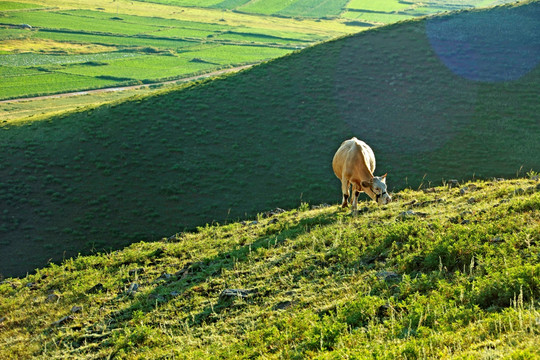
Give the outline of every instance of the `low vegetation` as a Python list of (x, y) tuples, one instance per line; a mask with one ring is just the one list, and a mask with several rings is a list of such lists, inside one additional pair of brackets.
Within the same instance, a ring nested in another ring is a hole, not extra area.
[(366, 358), (395, 359), (486, 358), (537, 359), (540, 355), (540, 183), (536, 173), (527, 178), (459, 183), (454, 181), (443, 186), (416, 191), (408, 189), (392, 194), (395, 201), (381, 208), (371, 202), (362, 203), (357, 217), (335, 206), (311, 206), (304, 204), (292, 211), (275, 210), (259, 214), (256, 219), (225, 225), (208, 225), (155, 242), (140, 242), (118, 251), (74, 258), (39, 270), (27, 277), (6, 279), (0, 285), (0, 357), (4, 359), (39, 358), (116, 358), (120, 359), (209, 358)]
[[(540, 169), (539, 117), (540, 69), (531, 55), (540, 48), (533, 15), (539, 2), (531, 2), (524, 5), (499, 7), (490, 10), (466, 12), (396, 24), (325, 43), (220, 79), (199, 81), (179, 90), (43, 120), (25, 123), (6, 123), (0, 129), (0, 274), (17, 277), (44, 265), (47, 258), (56, 260), (101, 249), (118, 249), (134, 241), (158, 239), (180, 230), (191, 229), (206, 223), (234, 221), (274, 207), (295, 208), (302, 202), (333, 203), (341, 199), (339, 183), (331, 171), (331, 158), (342, 141), (355, 135), (373, 147), (377, 160), (377, 174), (387, 173), (390, 190), (440, 184), (442, 179), (510, 177)], [(504, 28), (508, 47), (502, 60), (492, 55), (503, 40), (494, 28)], [(474, 59), (488, 58), (485, 69), (468, 60), (474, 52)], [(450, 64), (474, 64), (455, 69)], [(461, 49), (454, 35), (468, 47)], [(479, 27), (487, 33), (471, 31)], [(453, 47), (440, 46), (450, 41)]]

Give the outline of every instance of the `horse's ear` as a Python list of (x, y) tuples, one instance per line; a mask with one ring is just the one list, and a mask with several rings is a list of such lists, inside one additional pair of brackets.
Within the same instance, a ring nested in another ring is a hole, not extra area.
[(386, 172), (382, 177), (382, 178), (386, 178), (387, 174)]

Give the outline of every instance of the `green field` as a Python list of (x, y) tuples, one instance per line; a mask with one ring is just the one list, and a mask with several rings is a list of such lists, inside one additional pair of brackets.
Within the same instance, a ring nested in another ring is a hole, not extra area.
[[(343, 140), (356, 135), (372, 146), (377, 158), (377, 174), (387, 173), (391, 190), (440, 183), (442, 179), (509, 177), (540, 169), (539, 150), (540, 76), (534, 22), (538, 1), (519, 6), (507, 6), (485, 11), (473, 11), (391, 25), (315, 46), (219, 79), (201, 81), (181, 90), (110, 105), (35, 122), (6, 124), (0, 130), (0, 189), (1, 227), (0, 262), (4, 275), (23, 274), (50, 258), (57, 260), (94, 249), (116, 249), (134, 241), (160, 238), (213, 221), (223, 222), (243, 218), (276, 207), (291, 208), (303, 203), (334, 203), (340, 200), (339, 182), (333, 175), (330, 164), (335, 150)], [(473, 50), (475, 59), (489, 58), (485, 68), (451, 68), (466, 61)], [(447, 34), (459, 36), (467, 46), (465, 53)], [(468, 26), (485, 28), (486, 32), (464, 32)], [(503, 36), (493, 37), (495, 27), (504, 28)], [(506, 36), (510, 41), (504, 52), (499, 45)]]
[(289, 212), (261, 214), (254, 220), (222, 226), (202, 226), (192, 233), (180, 233), (160, 241), (135, 243), (123, 250), (74, 258), (38, 270), (32, 275), (0, 281), (0, 358), (7, 359), (113, 358), (118, 359), (373, 359), (396, 360), (419, 359), (538, 359), (540, 355), (539, 301), (540, 295), (540, 183), (537, 175), (532, 177), (503, 181), (479, 181), (396, 193), (389, 206), (379, 207), (372, 202), (362, 204), (362, 213), (354, 217), (334, 206), (310, 210), (306, 203)]
[[(105, 11), (105, 8), (93, 9), (81, 9), (29, 10), (27, 6), (17, 7), (13, 4), (6, 4), (11, 9), (2, 16), (3, 29), (0, 33), (0, 38), (5, 41), (4, 50), (0, 49), (0, 64), (3, 73), (18, 73), (18, 82), (12, 83), (7, 78), (0, 89), (0, 99), (6, 99), (129, 84), (139, 80), (154, 82), (187, 76), (226, 67), (261, 61), (274, 58), (343, 32), (330, 31), (325, 35), (321, 34), (326, 26), (313, 23), (321, 29), (307, 27), (296, 31), (262, 20), (248, 26), (238, 21), (236, 17), (226, 17), (212, 24), (210, 19), (200, 18), (203, 22), (173, 18), (159, 17), (162, 13), (154, 9), (155, 16), (145, 16)], [(31, 78), (27, 73), (38, 65), (60, 79), (49, 85), (49, 77)], [(63, 81), (66, 73), (84, 75), (75, 81)], [(24, 31), (17, 27), (23, 23), (32, 25), (33, 29)], [(102, 66), (88, 65), (93, 61), (103, 62)], [(141, 5), (136, 5), (129, 10), (140, 10)], [(129, 60), (118, 60), (130, 56), (138, 58)], [(78, 65), (66, 67), (62, 65), (74, 63)], [(50, 66), (61, 63), (62, 67)], [(103, 78), (114, 81), (102, 82)]]
[[(2, 2), (0, 28), (0, 73), (18, 73), (18, 82), (1, 78), (0, 99), (19, 98), (113, 86), (124, 86), (138, 81), (157, 82), (244, 64), (265, 61), (331, 38), (361, 31), (375, 24), (383, 24), (441, 11), (486, 5), (486, 1), (438, 1), (405, 4), (392, 0), (381, 2), (334, 0), (215, 1), (165, 0), (126, 2), (101, 0), (90, 3), (78, 0), (41, 0), (29, 2)], [(51, 63), (79, 63), (69, 69), (46, 67), (52, 76), (58, 75), (58, 79), (49, 84), (49, 76), (29, 78), (33, 64), (14, 64), (7, 59), (11, 57), (26, 58), (33, 55), (51, 59)], [(109, 57), (104, 66), (90, 66), (83, 57)], [(137, 60), (117, 60), (127, 53), (140, 56)], [(67, 73), (85, 75), (71, 81), (64, 81)], [(204, 47), (209, 44), (213, 45), (207, 54), (200, 54), (200, 46)], [(30, 24), (32, 29), (21, 30), (20, 24)], [(199, 56), (206, 61), (192, 62)], [(205, 60), (206, 56), (219, 60)], [(1, 111), (7, 109), (0, 104)]]

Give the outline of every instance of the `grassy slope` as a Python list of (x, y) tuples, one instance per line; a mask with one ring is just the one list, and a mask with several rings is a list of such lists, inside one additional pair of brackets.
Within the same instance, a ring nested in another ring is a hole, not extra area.
[[(251, 358), (364, 358), (395, 359), (438, 358), (489, 358), (534, 359), (539, 357), (540, 239), (540, 182), (532, 179), (463, 183), (454, 188), (440, 187), (419, 191), (405, 190), (395, 195), (395, 201), (384, 208), (368, 202), (359, 216), (353, 218), (335, 206), (309, 210), (303, 205), (299, 209), (245, 223), (202, 227), (195, 233), (185, 233), (157, 242), (134, 244), (121, 251), (66, 260), (61, 266), (53, 265), (25, 278), (5, 280), (0, 286), (0, 353), (1, 359), (40, 358)], [(241, 289), (251, 291), (246, 298), (219, 298), (224, 289)], [(71, 311), (74, 306), (83, 308), (78, 312)]]
[[(439, 61), (426, 35), (426, 20), (399, 24), (316, 46), (235, 75), (194, 85), (184, 90), (20, 126), (1, 127), (0, 148), (0, 198), (2, 233), (0, 270), (4, 275), (23, 274), (50, 257), (56, 260), (95, 248), (118, 248), (134, 240), (155, 239), (208, 222), (231, 220), (278, 206), (289, 208), (297, 206), (301, 201), (334, 203), (340, 198), (339, 183), (331, 171), (331, 158), (342, 140), (355, 135), (372, 145), (378, 160), (377, 173), (389, 172), (390, 188), (417, 187), (423, 182), (454, 178), (514, 176), (519, 169), (539, 169), (539, 114), (540, 70), (539, 66), (517, 80), (504, 82), (471, 81), (454, 74)], [(539, 6), (535, 3), (517, 8), (498, 8), (487, 12), (463, 13), (481, 16), (508, 16), (507, 11), (526, 12)]]

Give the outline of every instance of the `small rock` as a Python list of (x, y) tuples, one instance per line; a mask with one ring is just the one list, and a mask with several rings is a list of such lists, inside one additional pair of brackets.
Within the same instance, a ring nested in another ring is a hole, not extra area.
[(449, 188), (451, 188), (459, 186), (459, 181), (456, 179), (452, 179), (448, 180), (447, 184)]
[(179, 277), (180, 275), (183, 279), (184, 278), (189, 274), (189, 270), (190, 266), (194, 263), (190, 262), (187, 262), (181, 270), (178, 271), (173, 275)]
[(46, 299), (45, 302), (50, 303), (58, 302), (58, 301), (60, 298), (60, 296), (54, 293), (50, 294), (49, 294)]
[(248, 224), (251, 226), (256, 225), (260, 223), (257, 221), (253, 221)]
[(127, 294), (129, 295), (133, 295), (137, 292), (139, 288), (139, 284), (134, 282), (135, 283), (130, 284), (129, 289), (128, 287)]
[(270, 224), (274, 224), (278, 222), (279, 222), (278, 218), (274, 218), (272, 219), (267, 223)]
[(52, 323), (51, 326), (58, 326), (64, 324), (69, 321), (73, 319), (73, 316), (69, 315), (70, 316), (66, 316)]
[(476, 198), (472, 197), (467, 200), (467, 201), (469, 204), (473, 204), (477, 202)]
[(32, 282), (30, 282), (25, 285), (25, 286), (31, 290), (36, 290), (37, 288), (37, 284)]
[(291, 301), (283, 301), (278, 303), (272, 308), (275, 310), (284, 310), (292, 306), (293, 304), (293, 302)]
[(139, 268), (135, 269), (132, 269), (128, 271), (129, 276), (133, 276), (139, 274), (141, 274), (145, 272), (145, 269), (143, 268)]
[(172, 275), (169, 273), (164, 272), (154, 281), (165, 281), (171, 278)]
[(505, 241), (499, 236), (497, 236), (492, 238), (489, 241), (492, 243), (499, 243)]
[(402, 220), (410, 218), (417, 216), (421, 217), (425, 217), (429, 214), (421, 212), (417, 212), (410, 210), (406, 210), (408, 211), (401, 212), (397, 217), (398, 220)]
[(411, 207), (423, 207), (427, 205), (435, 204), (436, 203), (443, 202), (446, 200), (442, 198), (438, 198), (438, 199), (431, 200), (427, 200), (422, 202), (411, 205)]
[(387, 271), (383, 270), (384, 271), (381, 271), (376, 274), (377, 278), (382, 279), (387, 282), (395, 281), (399, 281), (401, 280), (401, 276), (400, 275), (396, 273), (391, 271)]
[(312, 204), (311, 209), (321, 209), (330, 207), (331, 205), (324, 203), (323, 204), (317, 205), (313, 205)]
[(81, 307), (83, 306), (73, 306), (70, 311), (72, 312), (70, 313), (77, 313), (81, 312), (83, 308)]
[(540, 180), (540, 175), (535, 175), (531, 177), (531, 180), (536, 181)]
[(220, 299), (237, 298), (235, 297), (242, 298), (247, 298), (251, 296), (256, 293), (257, 293), (257, 290), (234, 289), (226, 289), (224, 290), (223, 290), (219, 297)]
[(463, 194), (467, 193), (468, 188), (464, 187), (466, 188), (461, 188), (460, 191), (460, 195), (465, 195)]
[(148, 297), (148, 299), (153, 301), (163, 303), (161, 302), (166, 302), (166, 300), (162, 295), (156, 294), (150, 294)]
[(277, 215), (285, 212), (285, 210), (280, 208), (276, 208), (276, 209), (269, 211), (263, 214), (263, 217), (269, 217)]
[(91, 288), (86, 291), (86, 293), (96, 293), (100, 292), (104, 290), (104, 287), (102, 283), (98, 283)]

